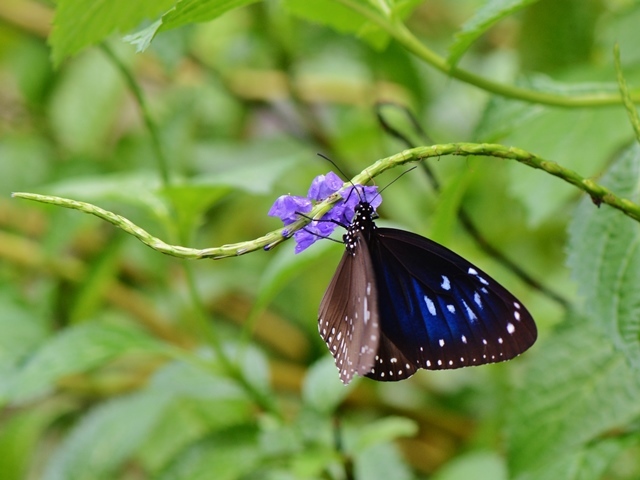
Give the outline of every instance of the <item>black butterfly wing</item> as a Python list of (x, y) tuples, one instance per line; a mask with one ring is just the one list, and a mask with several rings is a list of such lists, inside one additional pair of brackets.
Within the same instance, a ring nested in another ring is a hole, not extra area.
[(369, 247), (377, 285), (380, 323), (380, 339), (374, 367), (365, 376), (381, 381), (398, 380), (411, 376), (418, 368), (433, 369), (450, 369), (503, 361), (515, 357), (530, 347), (536, 341), (537, 331), (533, 318), (521, 303), (503, 287), (480, 269), (448, 249), (419, 235), (396, 229), (378, 228), (370, 236)]
[(355, 234), (357, 247), (353, 253), (345, 252), (320, 304), (318, 325), (320, 334), (334, 357), (342, 382), (348, 384), (356, 373), (363, 376), (371, 370), (379, 341), (378, 298), (376, 292), (375, 275), (369, 251), (365, 240), (361, 233)]

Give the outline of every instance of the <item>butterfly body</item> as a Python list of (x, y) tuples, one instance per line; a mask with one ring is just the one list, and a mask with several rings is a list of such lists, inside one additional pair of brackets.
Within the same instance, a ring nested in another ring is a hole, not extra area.
[(356, 206), (355, 215), (344, 236), (345, 252), (321, 303), (319, 313), (319, 331), (334, 357), (342, 382), (349, 383), (355, 374), (381, 381), (395, 381), (409, 377), (419, 369), (449, 369), (505, 361), (518, 355), (535, 343), (537, 332), (533, 318), (517, 299), (482, 270), (443, 246), (411, 232), (388, 228), (378, 228), (374, 221), (374, 211), (369, 203), (362, 201)]

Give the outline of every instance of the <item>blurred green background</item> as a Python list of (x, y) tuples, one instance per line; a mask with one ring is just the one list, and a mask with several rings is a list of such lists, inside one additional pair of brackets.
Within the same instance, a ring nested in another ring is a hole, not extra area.
[[(538, 323), (540, 340), (528, 353), (511, 362), (461, 370), (419, 373), (404, 382), (382, 384), (360, 378), (345, 388), (317, 331), (317, 307), (342, 253), (343, 246), (323, 241), (297, 256), (290, 241), (272, 250), (223, 260), (187, 261), (164, 256), (105, 222), (82, 213), (10, 198), (11, 192), (26, 191), (84, 200), (126, 217), (168, 243), (201, 249), (253, 239), (282, 226), (266, 212), (281, 194), (305, 195), (312, 178), (334, 168), (315, 154), (328, 155), (349, 175), (412, 145), (487, 141), (522, 148), (572, 169), (637, 202), (640, 156), (626, 112), (617, 99), (602, 107), (594, 98), (618, 95), (612, 45), (620, 44), (623, 72), (635, 96), (640, 84), (640, 2), (630, 0), (450, 1), (335, 0), (127, 2), (1, 0), (0, 15), (0, 479), (490, 479), (640, 479), (640, 278), (639, 231), (637, 223), (604, 205), (598, 209), (580, 191), (557, 178), (512, 162), (492, 158), (448, 157), (427, 162), (442, 185), (436, 190), (420, 168), (385, 190), (380, 222), (430, 236), (489, 272), (525, 303)], [(376, 16), (404, 26), (435, 56), (489, 81), (562, 98), (585, 95), (584, 105), (563, 107), (494, 94), (474, 79), (462, 81), (439, 70), (370, 20)], [(533, 285), (482, 247), (480, 236), (534, 279)], [(384, 187), (404, 170), (396, 168), (375, 180)], [(479, 230), (474, 236), (460, 219), (460, 211)], [(150, 32), (161, 15), (164, 22), (153, 40)], [(410, 141), (391, 134), (386, 124)]]

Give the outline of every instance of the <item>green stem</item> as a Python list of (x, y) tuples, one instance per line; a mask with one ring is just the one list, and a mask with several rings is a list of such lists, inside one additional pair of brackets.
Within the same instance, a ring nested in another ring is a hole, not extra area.
[(636, 108), (631, 98), (626, 81), (624, 77), (621, 65), (619, 44), (617, 42), (614, 47), (614, 64), (616, 69), (617, 79), (621, 95), (632, 126), (634, 130), (637, 141), (640, 142), (640, 119)]
[[(392, 156), (378, 161), (344, 184), (345, 189), (352, 184), (364, 184), (389, 169), (408, 163), (434, 157), (439, 158), (446, 155), (465, 156), (469, 155), (494, 157), (514, 160), (533, 168), (539, 169), (564, 180), (590, 195), (595, 205), (606, 204), (619, 210), (631, 218), (640, 222), (640, 206), (626, 199), (620, 198), (606, 188), (552, 161), (548, 161), (521, 149), (495, 144), (451, 143), (409, 149)], [(154, 237), (144, 230), (123, 217), (88, 203), (59, 197), (20, 192), (16, 192), (11, 196), (47, 203), (78, 210), (97, 216), (124, 230), (155, 250), (165, 254), (185, 259), (196, 259), (207, 258), (218, 259), (241, 255), (261, 249), (269, 250), (285, 240), (308, 224), (312, 218), (319, 219), (333, 207), (342, 197), (337, 193), (316, 204), (306, 218), (302, 217), (289, 226), (271, 232), (257, 239), (213, 248), (195, 249), (180, 246), (170, 245)]]
[[(524, 101), (552, 106), (567, 107), (596, 107), (622, 104), (622, 98), (617, 94), (604, 92), (582, 95), (560, 95), (552, 93), (537, 91), (495, 82), (460, 68), (451, 65), (442, 57), (438, 55), (420, 42), (406, 26), (401, 21), (392, 21), (356, 0), (335, 0), (362, 15), (370, 21), (380, 27), (409, 51), (433, 67), (450, 76), (489, 92), (506, 97)], [(635, 102), (640, 102), (640, 91), (636, 90), (629, 96)]]
[(158, 130), (148, 108), (142, 92), (136, 80), (129, 69), (122, 62), (106, 43), (102, 43), (100, 47), (118, 69), (123, 76), (130, 90), (134, 96), (140, 109), (143, 119), (151, 137), (151, 142), (163, 184), (166, 188), (170, 184), (169, 163), (162, 146)]

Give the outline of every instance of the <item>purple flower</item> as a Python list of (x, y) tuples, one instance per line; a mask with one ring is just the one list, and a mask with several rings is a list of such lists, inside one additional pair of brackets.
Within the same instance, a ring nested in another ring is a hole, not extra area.
[[(301, 252), (320, 239), (329, 237), (338, 225), (348, 226), (353, 219), (357, 205), (361, 202), (369, 202), (374, 210), (381, 204), (382, 199), (377, 190), (377, 186), (366, 187), (361, 185), (356, 185), (348, 188), (340, 193), (343, 199), (337, 202), (330, 211), (325, 214), (320, 221), (313, 221), (302, 230), (295, 232), (293, 236), (296, 242), (295, 253)], [(311, 211), (313, 205), (313, 201), (318, 202), (339, 191), (343, 185), (342, 181), (333, 171), (327, 174), (318, 176), (313, 180), (307, 198), (288, 195), (280, 196), (269, 211), (270, 216), (279, 217), (286, 226), (298, 219), (300, 213), (307, 213)], [(286, 236), (290, 232), (282, 232)]]
[(278, 217), (283, 221), (284, 225), (288, 225), (294, 222), (298, 217), (298, 212), (303, 213), (307, 213), (311, 211), (312, 207), (312, 203), (308, 198), (289, 195), (281, 195), (274, 203), (268, 213), (269, 216)]
[(312, 200), (320, 201), (325, 199), (342, 188), (344, 182), (340, 178), (340, 177), (333, 172), (330, 172), (325, 175), (320, 175), (314, 178), (308, 192), (307, 197)]

